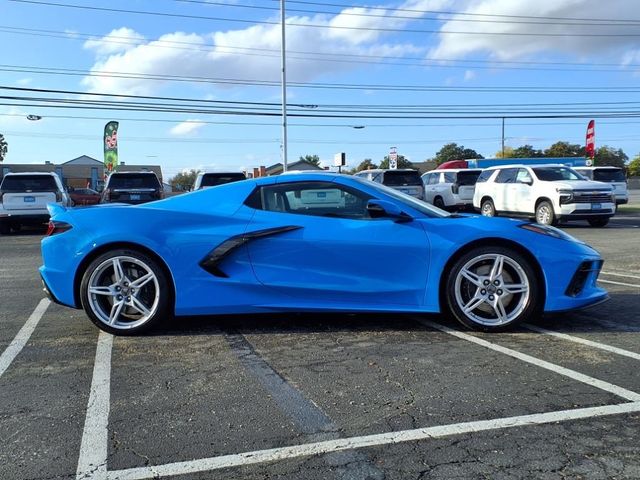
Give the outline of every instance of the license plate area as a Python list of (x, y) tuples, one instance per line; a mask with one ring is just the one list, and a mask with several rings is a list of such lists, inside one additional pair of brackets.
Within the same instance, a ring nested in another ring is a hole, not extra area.
[(131, 200), (140, 200), (140, 194), (131, 194), (130, 196)]
[(23, 201), (26, 203), (35, 203), (35, 197), (33, 196), (25, 196), (24, 198), (23, 196)]
[(600, 210), (602, 207), (600, 203), (592, 203), (592, 205), (591, 205), (593, 210)]

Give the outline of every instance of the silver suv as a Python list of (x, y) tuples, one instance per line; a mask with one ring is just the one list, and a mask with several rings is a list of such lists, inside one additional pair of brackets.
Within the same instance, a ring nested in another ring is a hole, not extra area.
[(473, 198), (476, 182), (482, 171), (481, 169), (442, 169), (429, 172), (422, 175), (425, 192), (425, 201), (441, 209), (458, 209), (473, 208)]
[(355, 176), (386, 185), (399, 191), (424, 201), (424, 190), (422, 181), (418, 171), (411, 169), (372, 169), (362, 171), (355, 174)]
[(71, 201), (62, 184), (57, 174), (50, 172), (33, 172), (31, 173), (7, 173), (0, 184), (0, 234), (8, 234), (13, 230), (17, 231), (24, 225), (40, 225), (49, 221), (50, 216), (46, 205), (52, 203), (64, 206), (71, 206)]

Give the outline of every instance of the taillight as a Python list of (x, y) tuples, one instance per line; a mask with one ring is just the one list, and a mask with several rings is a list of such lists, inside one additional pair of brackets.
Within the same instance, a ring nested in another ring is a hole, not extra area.
[(73, 227), (70, 224), (65, 222), (57, 221), (50, 220), (48, 226), (46, 236), (51, 236), (68, 231)]
[(454, 194), (458, 194), (459, 190), (459, 185), (457, 183), (453, 183), (451, 187), (452, 189), (452, 193)]

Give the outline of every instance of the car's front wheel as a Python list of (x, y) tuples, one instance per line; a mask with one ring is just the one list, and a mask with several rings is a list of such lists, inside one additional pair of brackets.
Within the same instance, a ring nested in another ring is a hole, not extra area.
[(101, 255), (91, 262), (85, 271), (82, 279), (80, 293), (82, 305), (87, 315), (101, 329), (114, 335), (134, 335), (150, 329), (158, 324), (171, 312), (169, 283), (164, 272), (156, 260), (140, 252), (127, 249), (117, 249)]
[(491, 199), (487, 199), (482, 202), (481, 207), (481, 213), (483, 216), (492, 217), (496, 216), (496, 212), (494, 204), (492, 200)]
[(540, 202), (536, 208), (535, 215), (536, 223), (544, 225), (556, 225), (557, 221), (554, 210), (553, 205), (549, 202), (545, 200)]
[(540, 313), (542, 307), (541, 288), (532, 265), (522, 254), (510, 248), (502, 247), (477, 247), (466, 253), (456, 261), (450, 270), (446, 283), (445, 299), (449, 312), (459, 321), (469, 328), (486, 331), (500, 331), (536, 316)]

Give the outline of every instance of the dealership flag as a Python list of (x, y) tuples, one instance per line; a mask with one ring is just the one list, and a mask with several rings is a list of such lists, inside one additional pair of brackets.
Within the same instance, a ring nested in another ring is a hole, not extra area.
[(595, 123), (594, 119), (589, 121), (586, 136), (586, 156), (593, 160), (595, 153)]
[(104, 158), (105, 174), (109, 173), (116, 170), (118, 165), (117, 136), (118, 122), (114, 121), (110, 121), (105, 125), (104, 134)]

